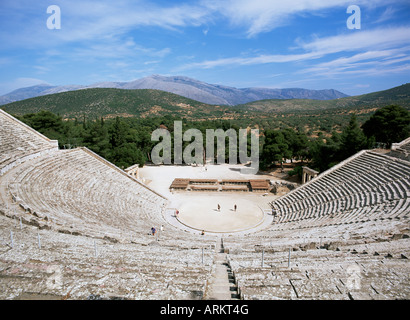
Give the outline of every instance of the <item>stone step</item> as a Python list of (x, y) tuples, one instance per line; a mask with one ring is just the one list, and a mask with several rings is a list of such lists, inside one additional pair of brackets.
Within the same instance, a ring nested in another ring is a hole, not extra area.
[(224, 251), (223, 247), (223, 243), (221, 240), (221, 245), (219, 250), (216, 254), (214, 259), (214, 263), (208, 283), (206, 292), (203, 299), (210, 300), (226, 300), (239, 299), (238, 289), (235, 283), (235, 279), (231, 269), (227, 260), (227, 255)]

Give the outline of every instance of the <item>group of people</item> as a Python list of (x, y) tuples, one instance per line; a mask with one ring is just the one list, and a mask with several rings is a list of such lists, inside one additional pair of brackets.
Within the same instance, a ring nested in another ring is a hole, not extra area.
[[(157, 234), (157, 230), (154, 226), (151, 228), (151, 232), (152, 236), (155, 236)], [(164, 228), (162, 224), (160, 228), (161, 234)]]
[[(178, 217), (179, 213), (179, 210), (175, 210), (175, 217)], [(234, 203), (233, 210), (234, 211), (236, 212), (237, 210), (237, 205), (235, 204)], [(220, 204), (217, 204), (217, 210), (220, 212), (221, 207)]]
[(276, 217), (277, 215), (277, 210), (274, 208), (272, 208), (272, 216)]
[[(234, 204), (233, 211), (237, 212), (235, 211), (237, 211), (237, 206), (238, 205)], [(217, 204), (217, 209), (219, 212), (221, 208), (220, 204)]]

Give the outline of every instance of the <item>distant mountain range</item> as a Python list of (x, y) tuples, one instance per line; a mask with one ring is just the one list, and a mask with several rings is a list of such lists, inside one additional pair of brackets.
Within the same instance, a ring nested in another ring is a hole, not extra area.
[(325, 114), (348, 113), (366, 114), (373, 112), (380, 107), (393, 104), (410, 109), (410, 83), (386, 90), (362, 95), (329, 100), (295, 99), (271, 99), (259, 100), (243, 104), (231, 105), (222, 105), (208, 104), (172, 93), (161, 90), (153, 89), (92, 88), (49, 94), (17, 101), (0, 106), (3, 110), (15, 115), (20, 115), (47, 110), (68, 119), (81, 119), (85, 118), (90, 119), (120, 117), (138, 117), (142, 118), (160, 116), (174, 116), (178, 118), (201, 120), (236, 119), (249, 119), (253, 118), (268, 119), (277, 115), (309, 113), (320, 117)]
[(83, 89), (96, 88), (139, 89), (153, 89), (160, 90), (175, 94), (204, 103), (215, 105), (234, 105), (243, 104), (254, 101), (269, 99), (299, 99), (330, 100), (347, 97), (347, 95), (334, 89), (316, 90), (312, 90), (297, 88), (280, 89), (260, 88), (238, 88), (220, 85), (210, 84), (186, 77), (182, 76), (169, 76), (153, 75), (129, 82), (101, 82), (86, 86), (78, 85), (73, 85), (55, 86), (44, 84), (18, 89), (0, 97), (0, 105), (35, 97), (58, 93)]

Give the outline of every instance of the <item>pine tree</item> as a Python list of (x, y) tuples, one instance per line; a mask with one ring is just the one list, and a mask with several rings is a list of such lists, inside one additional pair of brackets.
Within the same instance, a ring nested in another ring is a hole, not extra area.
[(399, 142), (410, 136), (410, 112), (401, 106), (391, 105), (377, 110), (373, 116), (369, 120), (364, 123), (362, 127), (365, 134), (368, 138), (374, 137), (375, 141), (385, 143), (390, 147), (392, 143)]
[(341, 137), (341, 144), (339, 157), (340, 161), (341, 161), (362, 150), (367, 148), (367, 139), (363, 132), (359, 126), (356, 115), (352, 114), (351, 118), (347, 127), (343, 131)]
[(280, 162), (283, 171), (283, 163), (286, 159), (290, 159), (292, 157), (292, 153), (287, 143), (283, 134), (280, 130), (267, 130), (265, 133), (265, 141), (262, 152), (260, 161), (263, 168), (267, 168), (274, 162)]
[(126, 142), (126, 139), (128, 128), (124, 122), (118, 117), (116, 117), (115, 121), (110, 129), (110, 142), (112, 149), (123, 146)]

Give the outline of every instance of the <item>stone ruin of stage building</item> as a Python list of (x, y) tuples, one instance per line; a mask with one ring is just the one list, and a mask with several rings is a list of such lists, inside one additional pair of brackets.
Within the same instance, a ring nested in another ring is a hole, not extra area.
[(237, 192), (235, 191), (250, 192), (269, 192), (272, 188), (269, 180), (263, 179), (251, 179), (249, 180), (243, 179), (190, 179), (175, 178), (173, 182), (171, 183), (170, 188), (171, 191), (220, 191), (225, 192), (230, 191)]

